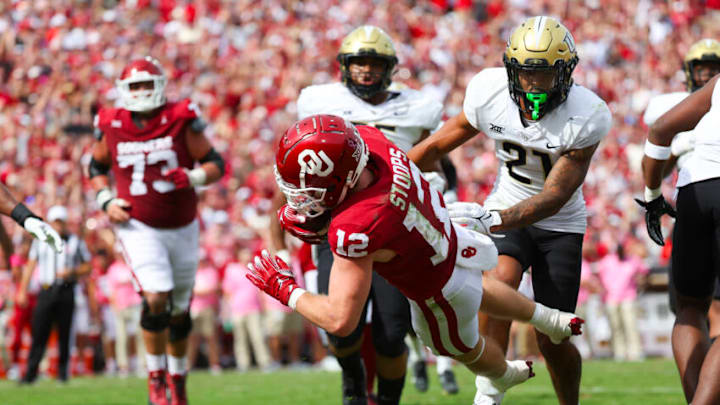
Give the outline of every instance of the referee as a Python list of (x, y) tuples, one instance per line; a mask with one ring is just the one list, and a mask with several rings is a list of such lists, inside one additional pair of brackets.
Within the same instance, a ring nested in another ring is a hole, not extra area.
[(32, 342), (26, 372), (20, 383), (31, 384), (37, 379), (39, 364), (42, 359), (53, 324), (57, 324), (59, 339), (59, 362), (58, 381), (65, 382), (68, 378), (68, 369), (70, 333), (74, 308), (74, 288), (77, 278), (90, 273), (90, 254), (83, 240), (69, 232), (67, 225), (68, 212), (64, 206), (52, 206), (47, 213), (47, 220), (65, 242), (64, 249), (58, 253), (49, 245), (34, 240), (29, 253), (29, 260), (24, 269), (20, 287), (20, 296), (18, 301), (22, 302), (26, 295), (28, 285), (34, 270), (38, 271), (37, 279), (41, 286), (32, 320)]

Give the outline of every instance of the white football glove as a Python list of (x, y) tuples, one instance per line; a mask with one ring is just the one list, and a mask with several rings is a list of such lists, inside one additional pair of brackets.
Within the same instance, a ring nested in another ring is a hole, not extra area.
[(447, 182), (443, 176), (439, 172), (435, 171), (429, 172), (423, 172), (422, 174), (425, 179), (430, 185), (431, 187), (440, 192), (444, 192), (447, 186)]
[(56, 252), (60, 253), (64, 247), (64, 242), (58, 233), (48, 224), (37, 218), (29, 217), (24, 222), (23, 226), (25, 230), (41, 241), (50, 245)]
[(503, 235), (493, 234), (490, 230), (491, 226), (502, 225), (502, 220), (498, 211), (490, 211), (478, 203), (466, 202), (455, 202), (447, 205), (448, 213), (452, 222), (468, 228), (473, 231), (490, 236), (497, 237), (504, 237)]

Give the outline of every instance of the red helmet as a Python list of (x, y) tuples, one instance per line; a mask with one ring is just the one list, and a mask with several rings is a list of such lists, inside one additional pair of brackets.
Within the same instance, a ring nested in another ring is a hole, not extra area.
[[(166, 77), (158, 61), (148, 56), (143, 59), (131, 61), (123, 70), (118, 80), (116, 80), (116, 85), (123, 108), (132, 111), (141, 112), (150, 111), (165, 104), (166, 100), (164, 92), (167, 81)], [(131, 90), (129, 85), (140, 82), (153, 82), (153, 89), (141, 89)]]
[(343, 200), (348, 190), (355, 186), (368, 160), (368, 148), (355, 127), (348, 121), (340, 117), (331, 115), (314, 115), (299, 121), (289, 128), (281, 138), (276, 158), (275, 174), (278, 185), (287, 198), (289, 206), (299, 213), (308, 217), (320, 216), (325, 210), (334, 208)]

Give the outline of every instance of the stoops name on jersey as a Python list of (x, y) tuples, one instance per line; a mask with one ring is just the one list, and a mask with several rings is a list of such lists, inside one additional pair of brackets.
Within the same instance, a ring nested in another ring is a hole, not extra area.
[(389, 148), (391, 166), (393, 175), (393, 178), (389, 198), (391, 203), (402, 211), (406, 210), (407, 204), (408, 192), (410, 191), (412, 183), (409, 164), (407, 156), (400, 150), (392, 147)]

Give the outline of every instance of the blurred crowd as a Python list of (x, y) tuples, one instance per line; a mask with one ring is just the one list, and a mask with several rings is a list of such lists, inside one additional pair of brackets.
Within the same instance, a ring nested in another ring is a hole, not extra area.
[[(716, 0), (638, 1), (608, 0), (443, 0), (423, 1), (319, 0), (310, 2), (287, 0), (14, 0), (0, 2), (0, 180), (37, 213), (57, 203), (68, 207), (71, 229), (84, 237), (93, 254), (93, 274), (82, 282), (77, 294), (86, 296), (87, 318), (76, 317), (80, 334), (101, 335), (106, 342), (116, 340), (117, 369), (127, 373), (134, 349), (127, 350), (127, 339), (137, 333), (139, 298), (131, 289), (130, 275), (115, 250), (110, 224), (97, 205), (85, 173), (93, 141), (92, 118), (100, 105), (113, 105), (118, 97), (113, 82), (129, 59), (151, 55), (161, 62), (168, 77), (168, 99), (192, 98), (211, 125), (208, 135), (229, 166), (221, 183), (199, 190), (203, 256), (193, 303), (197, 340), (212, 368), (217, 370), (228, 345), (222, 342), (249, 322), (266, 330), (262, 336), (235, 337), (235, 345), (254, 343), (254, 363), (267, 368), (281, 360), (297, 361), (298, 341), (312, 330), (300, 320), (273, 319), (273, 302), (259, 300), (251, 288), (244, 297), (237, 294), (247, 260), (267, 243), (272, 194), (276, 193), (272, 168), (275, 140), (296, 118), (295, 99), (304, 86), (338, 80), (339, 70), (335, 58), (342, 38), (359, 24), (374, 24), (386, 30), (394, 40), (400, 63), (393, 79), (444, 102), (446, 119), (461, 111), (465, 88), (471, 77), (482, 68), (502, 65), (502, 54), (509, 31), (527, 16), (543, 14), (559, 17), (574, 35), (581, 60), (574, 74), (575, 81), (593, 90), (609, 103), (615, 125), (597, 153), (583, 189), (590, 213), (585, 255), (592, 274), (600, 273), (603, 258), (621, 252), (635, 255), (645, 270), (666, 265), (668, 254), (649, 242), (642, 215), (632, 199), (643, 190), (639, 169), (646, 129), (639, 118), (653, 95), (685, 89), (681, 61), (690, 44), (703, 37), (720, 38), (720, 2)], [(496, 171), (493, 143), (483, 136), (450, 155), (458, 170), (460, 200), (482, 201), (491, 189)], [(27, 242), (19, 228), (2, 218), (14, 241), (14, 256), (0, 258), (0, 310), (0, 335), (8, 342), (14, 340), (13, 318), (14, 284), (27, 254)], [(252, 362), (236, 349), (231, 362), (243, 370)], [(296, 337), (284, 343), (271, 334), (289, 331)], [(258, 314), (258, 320), (241, 321), (248, 307)], [(672, 195), (672, 181), (667, 181), (665, 195)]]

